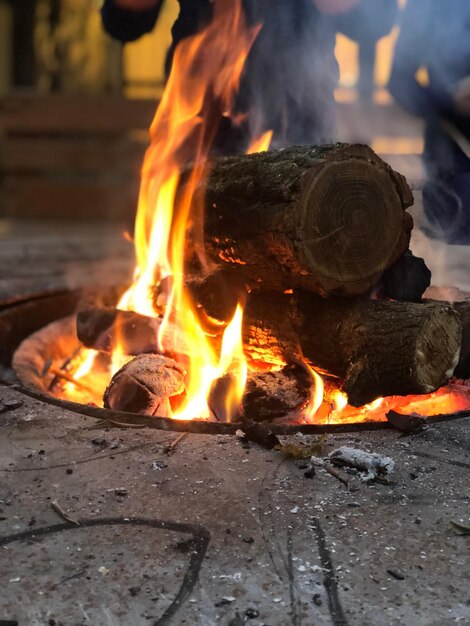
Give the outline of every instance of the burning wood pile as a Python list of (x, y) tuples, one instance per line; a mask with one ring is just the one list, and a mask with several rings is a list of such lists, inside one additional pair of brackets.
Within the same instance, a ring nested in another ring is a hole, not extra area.
[[(185, 249), (184, 288), (190, 293), (198, 317), (217, 352), (223, 351), (224, 332), (244, 306), (241, 340), (248, 367), (247, 380), (237, 398), (237, 379), (240, 375), (240, 356), (210, 382), (207, 398), (208, 419), (237, 421), (241, 415), (254, 420), (270, 420), (292, 414), (302, 420), (327, 419), (331, 413), (347, 404), (354, 408), (370, 404), (382, 397), (430, 394), (446, 384), (457, 366), (462, 375), (468, 366), (468, 355), (461, 354), (462, 317), (454, 307), (440, 302), (419, 302), (431, 279), (424, 263), (407, 251), (413, 221), (406, 210), (414, 200), (406, 182), (366, 146), (336, 144), (331, 146), (301, 147), (222, 159), (216, 162), (193, 195), (195, 204), (204, 208), (204, 249), (212, 269), (205, 273), (198, 263), (191, 231)], [(106, 408), (170, 417), (186, 402), (185, 371), (193, 348), (175, 316), (165, 317), (173, 281), (164, 279), (153, 290), (154, 317), (117, 309), (88, 308), (78, 312), (77, 334), (85, 347), (110, 354), (117, 350), (131, 358), (113, 377), (104, 397)], [(403, 295), (412, 302), (398, 301)], [(461, 310), (466, 315), (470, 305)]]
[(154, 416), (234, 422), (247, 418), (255, 421), (285, 419), (301, 423), (373, 419), (380, 405), (412, 412), (425, 393), (427, 414), (456, 411), (470, 404), (467, 395), (444, 387), (458, 366), (461, 375), (468, 375), (468, 330), (461, 363), (462, 326), (460, 313), (450, 305), (420, 300), (431, 279), (426, 266), (408, 252), (412, 221), (407, 209), (414, 201), (407, 182), (366, 146), (339, 144), (268, 150), (272, 131), (258, 133), (243, 155), (212, 159), (212, 147), (221, 120), (229, 119), (235, 129), (247, 121), (236, 110), (235, 97), (247, 55), (260, 29), (246, 25), (240, 1), (214, 3), (214, 17), (203, 32), (184, 40), (176, 47), (172, 72), (151, 128), (151, 143), (144, 162), (135, 233), (136, 263), (134, 282), (114, 309), (89, 308), (78, 313), (76, 334), (88, 351), (80, 351), (81, 366), (70, 373), (61, 395), (75, 400), (77, 388), (87, 392), (80, 398), (112, 409)]

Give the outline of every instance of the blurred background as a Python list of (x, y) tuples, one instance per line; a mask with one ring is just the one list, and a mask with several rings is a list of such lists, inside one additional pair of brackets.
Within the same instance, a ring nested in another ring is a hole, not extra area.
[[(103, 30), (99, 13), (101, 0), (0, 0), (0, 88), (1, 168), (0, 217), (57, 217), (74, 219), (96, 217), (125, 219), (133, 215), (137, 193), (139, 164), (148, 139), (147, 129), (164, 86), (164, 65), (166, 52), (170, 43), (170, 29), (178, 13), (178, 0), (165, 0), (156, 29), (136, 42), (124, 46), (108, 37)], [(358, 44), (345, 36), (337, 34), (336, 56), (340, 67), (340, 79), (336, 94), (338, 105), (338, 131), (340, 140), (368, 142), (378, 152), (386, 156), (393, 166), (406, 169), (413, 183), (418, 185), (421, 174), (419, 157), (422, 147), (420, 122), (395, 107), (386, 87), (390, 72), (398, 27), (394, 27), (391, 33), (378, 41), (373, 76), (373, 93), (365, 102), (358, 94), (359, 66)]]
[[(166, 53), (171, 40), (170, 29), (178, 13), (178, 0), (166, 0), (153, 33), (125, 46), (111, 39), (103, 30), (99, 11), (102, 0), (0, 0), (0, 239), (3, 251), (0, 258), (0, 278), (16, 264), (16, 256), (31, 250), (29, 233), (39, 234), (46, 249), (58, 227), (79, 234), (96, 222), (101, 230), (104, 223), (110, 223), (96, 239), (96, 247), (107, 250), (117, 231), (131, 230), (137, 202), (141, 162), (148, 142), (148, 129), (164, 86), (164, 66)], [(336, 56), (341, 72), (336, 92), (338, 140), (367, 143), (396, 169), (407, 176), (417, 199), (414, 215), (419, 226), (420, 212), (420, 193), (424, 176), (421, 158), (423, 147), (423, 123), (395, 103), (387, 89), (399, 27), (395, 25), (390, 33), (377, 42), (370, 84), (365, 91), (361, 81), (359, 44), (341, 33), (336, 36)], [(433, 251), (439, 282), (466, 283), (459, 268), (457, 277), (447, 272), (455, 255), (445, 250), (436, 254), (438, 243), (428, 241), (417, 232), (416, 251), (428, 256)], [(7, 245), (19, 232), (24, 243), (21, 253)], [(426, 71), (417, 73), (420, 81), (427, 82)], [(404, 8), (407, 0), (400, 0), (400, 9)], [(461, 254), (456, 262), (461, 268)]]

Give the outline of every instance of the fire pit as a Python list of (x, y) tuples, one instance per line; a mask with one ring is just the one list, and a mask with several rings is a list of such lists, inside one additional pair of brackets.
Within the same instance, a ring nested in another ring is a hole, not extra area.
[[(101, 408), (90, 402), (97, 400), (109, 381), (109, 373), (103, 371), (101, 380), (89, 375), (78, 381), (74, 377), (81, 360), (82, 347), (76, 335), (76, 315), (67, 315), (75, 310), (83, 296), (74, 291), (34, 295), (0, 312), (0, 337), (3, 348), (2, 355), (3, 379), (13, 381), (6, 373), (12, 363), (22, 385), (14, 386), (27, 394), (49, 403), (56, 404), (82, 414), (105, 420), (127, 424), (139, 424), (158, 429), (207, 433), (234, 433), (245, 426), (244, 421), (224, 422), (201, 420), (176, 420), (159, 416), (148, 417)], [(432, 394), (415, 397), (390, 397), (360, 408), (329, 405), (329, 412), (325, 412), (310, 424), (302, 420), (302, 411), (291, 411), (264, 424), (272, 432), (277, 434), (331, 432), (343, 432), (353, 430), (371, 430), (391, 427), (386, 418), (387, 412), (395, 410), (405, 414), (417, 413), (430, 416), (429, 422), (440, 420), (447, 415), (451, 417), (469, 409), (470, 387), (464, 380), (455, 380)], [(41, 327), (32, 333), (36, 324)]]

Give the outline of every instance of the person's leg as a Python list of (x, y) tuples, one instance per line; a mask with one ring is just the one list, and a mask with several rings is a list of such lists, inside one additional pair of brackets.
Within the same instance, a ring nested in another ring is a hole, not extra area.
[(425, 132), (425, 148), (423, 157), (426, 173), (426, 182), (423, 188), (423, 211), (424, 215), (422, 229), (429, 236), (443, 240), (449, 243), (470, 243), (470, 159), (466, 158), (450, 138), (437, 127), (433, 125), (427, 125)]
[(376, 53), (376, 40), (365, 38), (359, 43), (359, 70), (358, 91), (360, 96), (365, 99), (372, 99), (374, 90), (374, 76)]

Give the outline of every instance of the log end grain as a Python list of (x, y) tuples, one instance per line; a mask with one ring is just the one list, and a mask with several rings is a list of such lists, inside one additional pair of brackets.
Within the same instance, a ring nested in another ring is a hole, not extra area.
[[(358, 342), (356, 351), (351, 355), (349, 367), (344, 379), (343, 390), (347, 393), (350, 405), (359, 406), (369, 403), (378, 396), (382, 396), (429, 394), (435, 391), (451, 378), (458, 363), (461, 346), (462, 328), (458, 314), (451, 306), (420, 304), (389, 303), (376, 303), (374, 316), (369, 318), (367, 325), (368, 335)], [(376, 313), (383, 313), (382, 320)]]
[(366, 292), (389, 266), (407, 249), (412, 227), (412, 217), (405, 211), (404, 200), (391, 169), (366, 146), (346, 146), (328, 158), (322, 166), (314, 167), (304, 178), (297, 246), (300, 254), (319, 284), (319, 291), (325, 294), (354, 295)]

